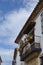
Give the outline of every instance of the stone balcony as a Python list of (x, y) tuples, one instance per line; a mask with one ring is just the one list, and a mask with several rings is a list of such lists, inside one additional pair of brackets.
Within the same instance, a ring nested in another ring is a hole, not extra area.
[[(34, 43), (31, 45), (31, 49), (30, 47), (29, 49), (27, 44), (27, 49), (25, 46), (24, 48), (22, 52), (21, 54), (20, 52), (21, 61), (23, 61), (31, 55), (31, 54), (36, 53), (37, 53), (37, 56), (41, 51), (40, 43)], [(24, 51), (24, 49), (25, 49), (25, 50)], [(36, 56), (36, 55), (35, 54), (35, 56)]]

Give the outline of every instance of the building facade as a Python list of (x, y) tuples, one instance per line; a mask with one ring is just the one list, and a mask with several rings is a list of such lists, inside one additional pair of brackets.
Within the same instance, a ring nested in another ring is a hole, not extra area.
[(15, 47), (14, 53), (13, 62), (12, 60), (12, 65), (25, 65), (25, 62), (20, 60), (20, 54), (17, 47), (16, 49)]
[(20, 47), (19, 46), (20, 58), (22, 62), (23, 60), (26, 64), (27, 65), (43, 65), (43, 0), (39, 0), (38, 4), (37, 5), (30, 16), (23, 28), (20, 32), (15, 41), (17, 43), (18, 43)]
[(12, 65), (16, 65), (16, 61), (17, 53), (17, 48), (15, 48), (14, 53), (12, 64)]
[(1, 56), (0, 59), (0, 65), (1, 65), (2, 61)]

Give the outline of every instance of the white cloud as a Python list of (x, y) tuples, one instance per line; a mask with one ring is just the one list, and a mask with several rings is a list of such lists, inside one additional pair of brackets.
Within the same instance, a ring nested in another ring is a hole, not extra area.
[[(0, 21), (2, 21), (0, 25), (0, 43), (4, 44), (4, 45), (13, 45), (14, 46), (14, 45), (17, 46), (14, 44), (14, 41), (16, 39), (17, 36), (24, 24), (25, 24), (26, 21), (30, 15), (33, 9), (29, 8), (32, 7), (33, 8), (33, 5), (35, 5), (35, 3), (31, 4), (31, 2), (32, 0), (29, 2), (29, 0), (23, 0), (23, 4), (25, 4), (25, 7), (20, 9), (19, 9), (19, 11), (11, 11), (11, 12), (9, 12), (9, 13), (5, 14), (5, 16), (4, 17), (0, 17)], [(0, 54), (2, 57), (2, 59), (7, 61), (7, 60), (12, 60), (12, 57), (13, 57), (13, 50), (10, 49), (11, 50), (7, 49), (7, 50), (3, 49), (0, 48)], [(5, 0), (3, 0), (4, 2)], [(8, 1), (8, 0), (5, 1)], [(15, 1), (15, 0), (12, 0)], [(28, 9), (28, 10), (25, 10)], [(5, 65), (5, 62), (4, 65)], [(29, 7), (29, 6), (31, 6)], [(1, 11), (0, 12), (1, 12)], [(2, 41), (3, 40), (3, 41)]]
[[(19, 9), (19, 11), (12, 11), (6, 14), (5, 15), (4, 17), (0, 17), (0, 21), (2, 21), (0, 25), (0, 43), (4, 44), (5, 45), (12, 45), (15, 46), (13, 45), (17, 46), (14, 44), (14, 41), (16, 38), (21, 29), (30, 15), (33, 9), (31, 9), (31, 11), (29, 5), (33, 8), (33, 6), (34, 5), (30, 4), (29, 0), (23, 0), (23, 4), (25, 4), (26, 9), (24, 8)], [(1, 49), (0, 47), (0, 56), (2, 56), (2, 60), (5, 61), (5, 60), (8, 61), (12, 61), (13, 55), (13, 51), (15, 51), (10, 49), (9, 51), (9, 49), (5, 50), (7, 49)], [(3, 63), (2, 65), (11, 65), (9, 64)], [(9, 1), (7, 0), (1, 0), (5, 2), (5, 1)], [(14, 2), (15, 2), (15, 0), (11, 0)], [(32, 1), (33, 0), (31, 0), (31, 1)], [(34, 3), (33, 2), (33, 4), (34, 4)], [(26, 10), (27, 9), (29, 10)], [(0, 12), (1, 12), (1, 11), (0, 10)]]
[[(0, 55), (10, 55), (11, 52), (13, 52), (13, 50), (8, 49), (0, 48)], [(12, 55), (12, 54), (11, 53), (11, 55)]]
[[(12, 45), (15, 46), (13, 45), (17, 46), (14, 44), (14, 41), (16, 38), (21, 29), (30, 15), (33, 9), (30, 8), (31, 6), (33, 8), (34, 2), (33, 5), (29, 3), (32, 3), (28, 1), (30, 0), (23, 0), (23, 4), (25, 5), (25, 8), (18, 9), (20, 10), (18, 11), (12, 11), (6, 14), (5, 15), (4, 17), (0, 17), (0, 21), (2, 21), (0, 25), (0, 45), (3, 44), (8, 45)], [(13, 57), (13, 55), (14, 49), (8, 49), (0, 48), (0, 56), (1, 56), (3, 61), (2, 65), (11, 65), (11, 62), (10, 61), (12, 61)], [(10, 63), (5, 63), (3, 62), (7, 62), (8, 60)], [(7, 0), (1, 0), (5, 2), (5, 1), (9, 1)], [(15, 0), (11, 0), (14, 2), (15, 2)], [(1, 11), (0, 11), (1, 13), (3, 12)], [(32, 1), (33, 0), (31, 0), (31, 1)], [(30, 7), (29, 6), (30, 4)], [(27, 11), (27, 9), (28, 9), (28, 10)]]
[(32, 11), (36, 5), (39, 0), (23, 0), (23, 3), (26, 9), (31, 11), (32, 13)]
[(7, 50), (3, 48), (3, 50), (1, 47), (0, 51), (0, 55), (2, 58), (2, 62), (3, 60), (2, 65), (8, 63), (6, 64), (10, 63), (11, 65), (13, 58), (14, 50), (11, 50), (7, 49)]
[[(1, 44), (4, 44), (8, 46), (8, 45), (11, 45), (11, 46), (13, 45), (13, 46), (17, 46), (14, 44), (14, 41), (16, 38), (22, 27), (22, 28), (29, 16), (29, 17), (33, 9), (35, 4), (36, 4), (36, 2), (32, 3), (32, 0), (23, 0), (23, 4), (26, 6), (24, 8), (19, 9), (19, 11), (12, 11), (6, 14), (5, 14), (5, 16), (3, 16), (2, 17), (0, 16), (0, 21), (2, 21), (0, 25), (0, 46)], [(4, 49), (4, 48), (0, 48), (0, 56), (2, 57), (3, 62), (2, 65), (11, 65), (11, 62), (13, 58), (14, 49)], [(7, 2), (8, 0), (0, 0), (4, 2), (6, 1)], [(2, 13), (2, 11), (0, 11), (0, 15)], [(12, 0), (13, 2), (15, 2), (15, 0)], [(10, 63), (8, 63), (8, 60)], [(34, 0), (33, 0), (34, 1)], [(36, 1), (36, 0), (35, 1)], [(19, 1), (18, 1), (19, 2)], [(7, 62), (7, 63), (6, 63)]]
[(12, 65), (13, 56), (14, 54), (14, 50), (8, 49), (0, 48), (0, 55), (2, 59), (2, 64), (0, 65)]
[[(24, 9), (20, 9), (18, 12), (12, 11), (11, 12), (6, 14), (5, 16), (5, 20), (3, 22), (1, 26), (0, 24), (0, 36), (4, 37), (2, 36), (7, 37), (8, 37), (8, 40), (3, 41), (6, 42), (4, 43), (9, 42), (11, 43), (10, 44), (14, 43), (14, 40), (23, 26), (25, 23), (31, 12), (28, 12), (28, 11)], [(17, 34), (17, 32), (18, 32), (18, 33)], [(8, 43), (8, 44), (9, 44), (9, 43)]]
[[(4, 17), (5, 19), (3, 20), (2, 24), (0, 24), (0, 43), (5, 44), (5, 45), (13, 45), (14, 46), (14, 45), (17, 46), (14, 44), (14, 41), (23, 26), (28, 18), (31, 12), (27, 11), (26, 9), (23, 9), (22, 8), (19, 11), (12, 11), (6, 14), (5, 14), (5, 17)], [(8, 48), (7, 50), (3, 49), (0, 48), (0, 56), (2, 56), (2, 58), (4, 62), (5, 60), (8, 61), (9, 60), (10, 63), (10, 60), (12, 61), (13, 53), (14, 50), (11, 50), (11, 49), (9, 50)], [(2, 63), (2, 65), (6, 63)], [(3, 38), (1, 39), (1, 37)], [(3, 40), (3, 41), (2, 41)]]

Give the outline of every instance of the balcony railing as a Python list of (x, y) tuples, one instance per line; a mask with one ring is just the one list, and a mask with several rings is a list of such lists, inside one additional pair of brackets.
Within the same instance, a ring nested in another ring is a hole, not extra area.
[[(40, 53), (41, 51), (41, 46), (40, 45), (41, 41), (41, 37), (40, 36), (36, 36), (35, 34), (34, 39), (34, 40), (30, 45), (29, 47), (29, 43), (30, 43), (29, 40), (32, 40), (33, 36), (32, 38), (32, 35), (30, 35), (26, 37), (25, 41), (28, 41), (28, 42), (22, 43), (20, 47), (21, 49), (20, 53), (21, 59), (22, 60), (28, 56), (32, 53), (35, 52)], [(27, 39), (28, 40), (26, 40), (26, 39)]]
[(34, 43), (31, 45), (31, 49), (34, 48), (41, 48), (40, 45), (40, 43)]
[[(32, 40), (33, 36), (34, 35), (29, 35), (29, 37), (28, 35), (26, 39), (23, 39), (25, 40), (21, 42), (20, 47), (22, 50), (26, 45), (27, 47), (28, 42), (30, 42)], [(29, 46), (29, 45), (28, 44), (28, 46)]]
[[(31, 43), (31, 48), (40, 48), (41, 38), (40, 36), (35, 36), (35, 39), (33, 43)], [(20, 48), (22, 51), (23, 49), (23, 53), (27, 51), (25, 50), (29, 50), (29, 40), (33, 40), (29, 38), (33, 36), (31, 35), (30, 37), (29, 35), (28, 42), (22, 43), (24, 42), (21, 43)], [(27, 39), (27, 38), (26, 37), (26, 39)], [(25, 41), (26, 41), (26, 40), (25, 39)]]
[(28, 44), (24, 47), (22, 55), (23, 54), (25, 54), (28, 50), (29, 52), (33, 50), (31, 49), (36, 49), (41, 48), (40, 45), (40, 43), (32, 43), (32, 44), (29, 48), (29, 44)]
[(29, 56), (30, 55), (32, 54), (30, 53), (37, 52), (37, 53), (41, 52), (41, 50), (40, 43), (36, 43), (34, 42), (29, 49), (28, 44), (27, 47), (24, 48), (22, 53), (21, 56), (21, 60), (25, 60), (23, 59)]

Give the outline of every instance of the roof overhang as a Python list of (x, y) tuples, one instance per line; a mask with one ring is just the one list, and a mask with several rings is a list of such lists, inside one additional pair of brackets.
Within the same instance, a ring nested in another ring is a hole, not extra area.
[(43, 7), (43, 0), (40, 0), (34, 9), (32, 13), (28, 19), (20, 32), (17, 37), (15, 41), (16, 44), (17, 42), (17, 45), (23, 35), (25, 30), (26, 30), (30, 23), (30, 22), (34, 22), (34, 19)]

